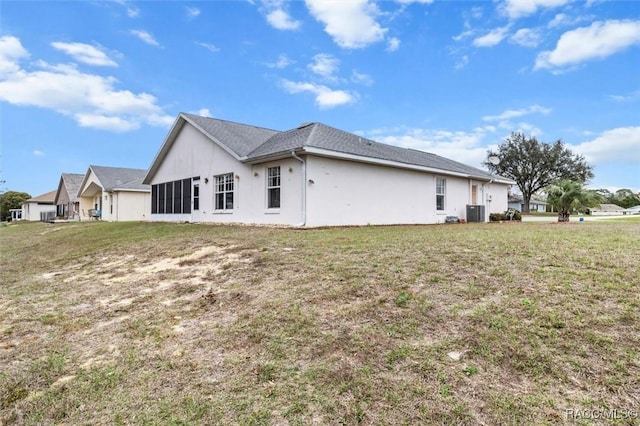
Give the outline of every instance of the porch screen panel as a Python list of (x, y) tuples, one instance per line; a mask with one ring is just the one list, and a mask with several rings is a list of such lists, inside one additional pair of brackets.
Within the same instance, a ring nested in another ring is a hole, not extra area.
[(165, 212), (165, 186), (167, 186), (163, 183), (158, 185), (158, 213), (160, 214), (164, 214)]
[(182, 213), (191, 213), (191, 178), (187, 179), (182, 179)]
[(173, 207), (173, 213), (179, 214), (182, 213), (182, 182), (183, 181), (179, 180), (174, 182), (174, 186)]
[(173, 182), (169, 182), (167, 183), (166, 184), (166, 204), (165, 213), (169, 214), (173, 213)]
[(158, 205), (157, 207), (158, 201), (158, 186), (159, 185), (156, 184), (152, 185), (151, 202), (151, 213), (153, 214), (157, 214), (158, 212)]

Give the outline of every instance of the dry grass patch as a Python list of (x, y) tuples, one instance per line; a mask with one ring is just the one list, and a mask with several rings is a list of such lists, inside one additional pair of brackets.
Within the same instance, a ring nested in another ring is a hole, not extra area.
[[(0, 296), (0, 378), (0, 421), (7, 424), (571, 424), (593, 424), (593, 420), (567, 418), (567, 410), (640, 410), (638, 339), (640, 331), (637, 248), (640, 224), (632, 222), (565, 225), (532, 224), (375, 227), (304, 230), (148, 223), (22, 224), (0, 228), (2, 262)], [(625, 418), (621, 424), (639, 424), (638, 419)], [(595, 423), (610, 423), (601, 417)]]

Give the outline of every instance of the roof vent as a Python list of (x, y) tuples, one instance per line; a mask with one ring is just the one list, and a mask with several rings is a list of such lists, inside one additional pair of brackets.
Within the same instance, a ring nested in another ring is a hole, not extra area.
[(312, 122), (304, 122), (298, 126), (297, 129), (301, 129), (309, 126), (315, 123)]

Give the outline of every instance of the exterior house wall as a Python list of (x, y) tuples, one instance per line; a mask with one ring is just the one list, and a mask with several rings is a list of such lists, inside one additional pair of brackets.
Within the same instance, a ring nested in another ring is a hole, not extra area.
[[(485, 210), (487, 219), (490, 212), (505, 210), (507, 202), (507, 185), (492, 184), (483, 187), (481, 183), (465, 178), (334, 159), (308, 156), (307, 161), (307, 178), (314, 183), (307, 183), (307, 226), (346, 225), (420, 224), (443, 223), (448, 215), (466, 219), (466, 206), (473, 202), (472, 189), (476, 185), (476, 204), (485, 204), (486, 195), (491, 194), (492, 199)], [(445, 207), (441, 212), (436, 209), (436, 177), (446, 178)]]
[[(235, 158), (187, 123), (181, 130), (151, 181), (152, 185), (200, 176), (199, 180), (191, 183), (199, 185), (199, 210), (193, 210), (193, 190), (191, 214), (150, 214), (153, 221), (184, 221), (224, 223), (289, 224), (301, 222), (301, 164), (296, 160), (291, 158), (254, 165), (240, 163)], [(215, 210), (215, 176), (233, 172), (234, 178), (234, 208), (229, 210)], [(281, 207), (277, 209), (267, 209), (267, 167), (281, 166)]]
[(107, 201), (103, 205), (103, 220), (112, 221), (140, 221), (149, 220), (150, 214), (150, 193), (146, 192), (120, 191), (107, 192)]
[(22, 220), (31, 221), (41, 221), (41, 213), (55, 213), (56, 207), (52, 203), (44, 204), (33, 202), (27, 202), (22, 205)]

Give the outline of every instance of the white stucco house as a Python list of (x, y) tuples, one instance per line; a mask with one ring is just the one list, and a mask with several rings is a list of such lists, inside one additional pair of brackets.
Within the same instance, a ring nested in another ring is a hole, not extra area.
[[(516, 194), (511, 194), (508, 198), (508, 207), (522, 212), (524, 209), (524, 203), (522, 195)], [(536, 197), (532, 197), (529, 204), (529, 210), (531, 213), (536, 212), (546, 212), (547, 202), (543, 200)]]
[(285, 225), (303, 227), (398, 224), (428, 224), (445, 222), (448, 215), (468, 220), (467, 212), (482, 213), (477, 221), (487, 221), (489, 213), (506, 211), (508, 188), (514, 181), (430, 153), (383, 144), (319, 123), (308, 123), (287, 131), (279, 131), (190, 114), (180, 113), (153, 161), (142, 183), (151, 185), (151, 220)]
[(81, 182), (77, 195), (79, 203), (80, 219), (85, 220), (98, 219), (106, 221), (140, 221), (149, 219), (150, 205), (150, 186), (142, 183), (147, 171), (143, 169), (120, 168), (90, 165)]
[(27, 200), (21, 205), (21, 220), (32, 221), (46, 221), (53, 220), (55, 217), (56, 208), (54, 202), (56, 191), (54, 190), (37, 196)]
[(595, 207), (587, 209), (587, 214), (596, 216), (617, 215), (625, 215), (625, 208), (622, 207), (615, 204), (601, 204)]

